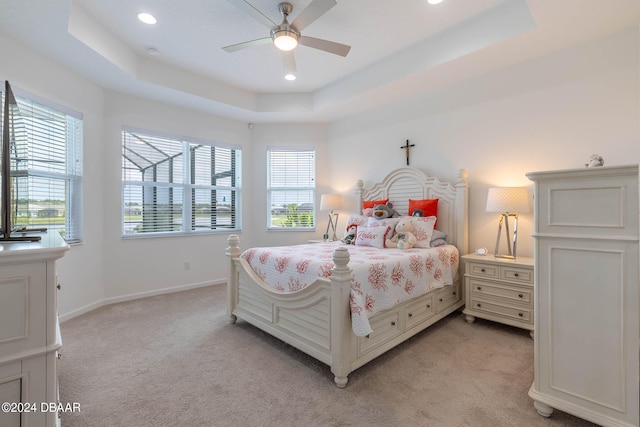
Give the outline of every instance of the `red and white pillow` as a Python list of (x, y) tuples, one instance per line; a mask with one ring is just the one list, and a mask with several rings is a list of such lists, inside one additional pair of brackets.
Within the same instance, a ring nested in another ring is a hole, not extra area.
[(385, 248), (385, 241), (390, 233), (392, 228), (388, 226), (379, 226), (377, 227), (358, 227), (355, 241), (357, 246), (366, 246), (378, 248), (380, 249)]

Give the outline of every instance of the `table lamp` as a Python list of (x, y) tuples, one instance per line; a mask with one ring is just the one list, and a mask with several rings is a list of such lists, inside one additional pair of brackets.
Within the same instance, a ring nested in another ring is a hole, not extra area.
[[(486, 211), (500, 213), (498, 230), (494, 255), (499, 258), (507, 258), (516, 259), (516, 254), (518, 213), (529, 213), (529, 202), (527, 189), (522, 187), (499, 187), (495, 188), (489, 188), (486, 206)], [(508, 254), (499, 254), (499, 246), (503, 223), (504, 222), (507, 240)], [(509, 217), (513, 217), (513, 235), (509, 230)], [(513, 250), (511, 246), (511, 240), (513, 243)]]
[(320, 209), (322, 211), (329, 211), (329, 220), (326, 231), (323, 237), (325, 241), (329, 240), (329, 230), (332, 229), (332, 239), (333, 241), (337, 240), (336, 232), (336, 228), (338, 219), (338, 214), (333, 211), (342, 209), (342, 196), (338, 194), (321, 194)]

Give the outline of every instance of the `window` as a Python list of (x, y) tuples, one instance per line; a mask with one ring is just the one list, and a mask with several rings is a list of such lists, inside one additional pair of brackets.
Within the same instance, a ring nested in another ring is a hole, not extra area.
[(268, 229), (315, 229), (315, 149), (269, 148), (268, 153), (268, 184), (267, 193), (269, 210), (268, 217)]
[(81, 114), (20, 90), (14, 89), (17, 106), (12, 112), (12, 123), (13, 135), (10, 146), (12, 193), (11, 222), (14, 228), (43, 228), (58, 231), (68, 243), (78, 243), (82, 241), (82, 155), (83, 119)]
[(217, 230), (240, 230), (241, 150), (234, 147), (215, 145), (211, 142), (157, 134), (123, 127), (122, 136), (123, 224), (123, 236), (132, 237), (173, 234), (183, 234), (209, 232)]

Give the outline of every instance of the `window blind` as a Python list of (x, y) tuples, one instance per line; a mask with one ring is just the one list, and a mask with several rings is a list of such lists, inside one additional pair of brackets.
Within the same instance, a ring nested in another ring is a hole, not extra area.
[(128, 237), (172, 233), (190, 233), (217, 230), (239, 230), (240, 184), (240, 170), (241, 150), (206, 142), (156, 134), (151, 132), (127, 128), (122, 131), (123, 215), (123, 235)]
[(268, 148), (268, 182), (267, 193), (269, 210), (268, 217), (268, 227), (274, 229), (315, 229), (315, 196), (316, 192), (315, 150), (302, 148)]
[(21, 91), (16, 91), (17, 108), (13, 110), (12, 119), (13, 136), (10, 149), (12, 190), (11, 220), (13, 228), (39, 229), (44, 228), (59, 232), (68, 243), (77, 243), (82, 241), (82, 156), (83, 119), (81, 114)]

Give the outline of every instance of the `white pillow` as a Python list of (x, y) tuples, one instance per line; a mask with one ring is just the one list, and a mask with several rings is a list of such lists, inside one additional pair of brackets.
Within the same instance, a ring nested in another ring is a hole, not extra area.
[(365, 215), (354, 214), (350, 214), (347, 219), (346, 226), (346, 230), (348, 230), (351, 226), (355, 225), (359, 227), (363, 226), (367, 226), (368, 221), (368, 217), (364, 216)]
[(436, 220), (435, 216), (416, 218), (413, 220), (414, 230), (413, 234), (414, 234), (416, 238), (416, 242), (414, 247), (423, 248), (427, 248), (431, 247), (430, 243), (434, 229), (434, 227)]
[(385, 241), (391, 229), (389, 226), (384, 227), (380, 226), (378, 227), (357, 227), (357, 233), (355, 243), (358, 246), (368, 246), (383, 249), (381, 248), (385, 248)]

